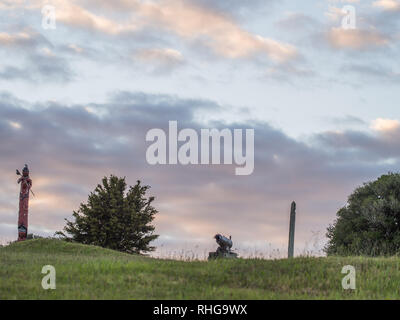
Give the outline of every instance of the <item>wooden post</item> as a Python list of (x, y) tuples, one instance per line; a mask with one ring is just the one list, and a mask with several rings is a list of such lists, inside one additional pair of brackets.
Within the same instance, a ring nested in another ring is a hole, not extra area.
[(28, 233), (28, 222), (29, 200), (29, 194), (31, 190), (32, 185), (32, 181), (29, 176), (29, 170), (26, 164), (21, 174), (17, 169), (17, 175), (21, 176), (17, 182), (21, 184), (20, 189), (19, 211), (18, 224), (18, 241), (22, 241), (26, 240)]
[(291, 205), (290, 220), (289, 231), (289, 235), (288, 254), (288, 258), (292, 258), (294, 254), (294, 244), (295, 228), (295, 224), (296, 208), (296, 204), (294, 200)]

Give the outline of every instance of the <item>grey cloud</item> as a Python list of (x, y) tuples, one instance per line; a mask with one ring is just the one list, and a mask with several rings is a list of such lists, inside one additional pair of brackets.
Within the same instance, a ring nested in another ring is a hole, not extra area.
[(366, 125), (366, 122), (358, 117), (351, 115), (344, 115), (346, 116), (332, 118), (328, 119), (331, 120), (329, 121), (338, 125), (344, 124), (342, 125)]
[(6, 66), (2, 69), (0, 69), (0, 79), (7, 80), (20, 80), (34, 82), (68, 82), (72, 80), (75, 74), (71, 69), (67, 61), (61, 57), (53, 56), (46, 56), (39, 54), (32, 54), (27, 57), (24, 67)]
[(28, 80), (32, 80), (32, 79), (29, 74), (28, 75), (25, 69), (24, 71), (24, 69), (12, 66), (7, 66), (0, 70), (0, 79), (8, 80), (23, 79)]
[[(365, 181), (394, 168), (396, 164), (377, 164), (365, 159), (366, 153), (370, 159), (383, 160), (387, 157), (399, 158), (400, 154), (391, 150), (399, 149), (396, 142), (389, 140), (384, 147), (377, 141), (361, 133), (346, 133), (346, 139), (340, 140), (338, 136), (326, 133), (320, 135), (312, 146), (293, 139), (264, 122), (244, 121), (228, 125), (222, 121), (209, 123), (207, 127), (255, 128), (255, 170), (252, 176), (239, 177), (234, 175), (234, 166), (182, 166), (178, 165), (151, 166), (146, 163), (145, 154), (148, 145), (145, 141), (146, 131), (152, 128), (161, 128), (167, 131), (168, 120), (178, 120), (179, 129), (190, 128), (197, 130), (205, 126), (196, 122), (196, 113), (219, 109), (219, 105), (211, 101), (180, 98), (166, 95), (151, 95), (142, 93), (120, 92), (110, 96), (108, 103), (68, 106), (58, 103), (36, 104), (27, 108), (28, 104), (5, 94), (1, 95), (0, 118), (0, 173), (3, 177), (0, 186), (5, 188), (8, 199), (12, 199), (18, 191), (15, 182), (14, 170), (26, 162), (30, 164), (38, 201), (32, 200), (31, 223), (36, 226), (52, 230), (61, 230), (64, 222), (93, 189), (103, 176), (113, 173), (127, 178), (131, 185), (138, 179), (152, 186), (151, 193), (156, 196), (156, 206), (161, 210), (156, 220), (157, 233), (182, 241), (190, 241), (194, 238), (207, 239), (217, 232), (233, 234), (237, 244), (254, 241), (264, 241), (281, 246), (286, 244), (287, 214), (291, 200), (297, 200), (299, 209), (298, 239), (299, 249), (309, 239), (311, 231), (322, 230), (333, 220), (337, 209), (344, 204), (347, 196), (353, 188)], [(10, 202), (0, 197), (0, 223), (13, 223)], [(20, 124), (20, 129), (13, 127), (11, 122)], [(361, 152), (353, 153), (353, 148), (359, 148)]]
[(15, 61), (20, 63), (16, 65), (9, 64), (0, 69), (0, 79), (7, 80), (20, 80), (34, 82), (43, 82), (47, 81), (54, 82), (67, 82), (72, 80), (74, 74), (68, 62), (64, 57), (63, 51), (67, 51), (63, 47), (57, 48), (41, 34), (29, 28), (25, 28), (18, 31), (0, 34), (1, 53), (8, 58), (6, 61), (14, 61), (8, 57), (14, 55), (20, 58)]
[(357, 63), (359, 64), (351, 64), (343, 65), (341, 69), (342, 74), (348, 73), (355, 74), (359, 76), (363, 79), (363, 82), (368, 81), (374, 81), (374, 82), (378, 81), (382, 82), (383, 81), (388, 84), (397, 84), (400, 80), (400, 71), (394, 70), (393, 66), (389, 68), (375, 63), (373, 64), (363, 64)]
[(65, 82), (72, 80), (74, 74), (70, 67), (68, 63), (64, 58), (56, 56), (39, 54), (33, 54), (29, 56), (28, 65), (28, 72), (30, 69), (34, 73), (41, 79)]
[(15, 27), (9, 32), (2, 32), (0, 38), (0, 43), (2, 48), (10, 50), (10, 49), (14, 49), (18, 52), (17, 50), (23, 49), (28, 50), (33, 50), (38, 48), (41, 46), (52, 46), (50, 42), (41, 34), (34, 30), (30, 28), (24, 27)]
[(396, 31), (394, 30), (398, 30), (399, 26), (400, 10), (397, 10), (393, 11), (376, 11), (372, 14), (369, 15), (364, 18), (367, 21), (372, 25), (374, 25), (384, 32), (389, 35), (394, 35)]
[(248, 1), (236, 0), (225, 1), (221, 0), (188, 0), (197, 5), (204, 6), (207, 8), (216, 10), (225, 14), (230, 13), (234, 15), (243, 17), (250, 14), (255, 11), (262, 11), (267, 13), (271, 11), (279, 1), (273, 0), (246, 0)]
[(357, 161), (358, 163), (362, 163), (372, 165), (389, 160), (394, 164), (398, 164), (400, 157), (400, 130), (394, 130), (390, 132), (370, 134), (360, 131), (349, 131), (351, 130), (339, 133), (335, 132), (327, 132), (316, 135), (315, 138), (320, 144), (325, 146), (326, 150), (337, 153), (340, 157), (338, 155), (338, 161), (344, 162), (349, 161)]

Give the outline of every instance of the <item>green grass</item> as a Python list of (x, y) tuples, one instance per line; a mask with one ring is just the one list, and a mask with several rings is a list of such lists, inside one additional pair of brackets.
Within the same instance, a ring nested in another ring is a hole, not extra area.
[[(328, 257), (315, 258), (311, 257), (275, 260), (247, 259), (187, 262), (183, 261), (164, 260), (126, 254), (93, 246), (69, 243), (60, 240), (38, 239), (13, 244), (0, 248), (0, 299), (396, 299), (400, 297), (400, 258)], [(341, 284), (342, 277), (341, 270), (344, 265), (353, 265), (356, 269), (356, 290), (343, 290)], [(53, 265), (56, 269), (56, 290), (44, 290), (41, 286), (42, 277), (41, 270), (44, 265)]]

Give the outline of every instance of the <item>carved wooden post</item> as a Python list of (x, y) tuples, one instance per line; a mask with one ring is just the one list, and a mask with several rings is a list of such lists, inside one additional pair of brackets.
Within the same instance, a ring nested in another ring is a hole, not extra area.
[(289, 234), (288, 254), (288, 258), (292, 258), (294, 254), (294, 244), (295, 228), (295, 224), (296, 208), (296, 204), (294, 200), (291, 205), (290, 219)]
[(21, 174), (17, 169), (17, 175), (21, 176), (17, 182), (21, 184), (20, 191), (19, 209), (18, 226), (18, 241), (22, 241), (26, 240), (28, 233), (28, 221), (29, 199), (29, 193), (31, 190), (32, 185), (32, 181), (29, 176), (29, 170), (26, 164)]

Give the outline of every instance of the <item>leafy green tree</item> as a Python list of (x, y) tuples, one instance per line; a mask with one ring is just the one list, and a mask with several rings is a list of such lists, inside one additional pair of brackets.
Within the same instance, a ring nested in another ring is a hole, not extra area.
[(329, 241), (324, 251), (329, 255), (335, 254), (340, 255), (367, 255), (371, 256), (384, 255), (392, 255), (400, 253), (400, 174), (396, 173), (388, 173), (387, 175), (383, 175), (375, 181), (367, 183), (357, 189), (350, 195), (346, 206), (340, 209), (337, 213), (337, 218), (334, 223), (327, 228), (327, 235)]
[(95, 245), (124, 252), (140, 254), (146, 252), (152, 251), (156, 248), (148, 244), (159, 236), (153, 233), (155, 228), (151, 224), (155, 215), (158, 211), (151, 205), (155, 197), (146, 198), (146, 193), (150, 186), (142, 186), (140, 181), (137, 181), (136, 185), (127, 189), (125, 178), (121, 178), (111, 175), (110, 178), (104, 177), (102, 181), (102, 185), (99, 184), (93, 192), (89, 195), (87, 203), (82, 203), (78, 211), (73, 212), (74, 221), (67, 221), (64, 231), (55, 233), (61, 236), (66, 240), (86, 244)]

